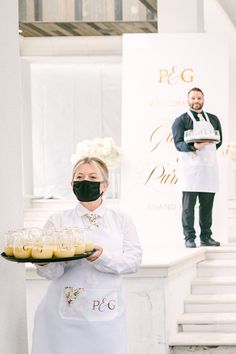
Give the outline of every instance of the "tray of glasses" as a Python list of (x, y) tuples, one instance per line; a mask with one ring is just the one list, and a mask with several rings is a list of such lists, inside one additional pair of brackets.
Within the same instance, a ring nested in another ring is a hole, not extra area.
[(183, 140), (187, 143), (198, 143), (209, 142), (214, 143), (216, 144), (220, 142), (219, 139), (215, 138), (186, 138)]
[(70, 257), (64, 257), (40, 258), (17, 258), (13, 256), (7, 256), (4, 251), (1, 254), (2, 257), (7, 260), (12, 262), (23, 263), (51, 263), (60, 262), (71, 261), (86, 258), (93, 254), (95, 252), (95, 248), (94, 250)]

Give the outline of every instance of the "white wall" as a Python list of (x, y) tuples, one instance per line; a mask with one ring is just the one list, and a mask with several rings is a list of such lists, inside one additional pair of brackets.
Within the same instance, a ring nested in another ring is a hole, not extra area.
[[(228, 119), (229, 123), (229, 141), (236, 141), (236, 107), (235, 103), (236, 91), (236, 68), (235, 64), (236, 60), (236, 30), (234, 25), (229, 18), (222, 7), (217, 0), (208, 0), (204, 2), (204, 5), (205, 31), (210, 34), (219, 35), (222, 39), (222, 35), (224, 37), (226, 42), (228, 42), (229, 50), (229, 94), (228, 98), (229, 102), (229, 115)], [(226, 93), (223, 92), (219, 92), (219, 98)]]
[(158, 0), (158, 33), (186, 33), (203, 32), (204, 30), (203, 3), (204, 0), (180, 0), (176, 1), (170, 0)]
[[(235, 67), (236, 59), (236, 30), (234, 25), (220, 4), (217, 0), (208, 0), (204, 2), (205, 24), (205, 29), (207, 33), (213, 33), (222, 37), (223, 36), (228, 43), (229, 49), (229, 93), (228, 97), (229, 105), (229, 113), (228, 120), (229, 124), (228, 128), (228, 143), (236, 141), (236, 107), (235, 103), (236, 91), (236, 65)], [(229, 231), (229, 241), (236, 243), (236, 169), (236, 161), (228, 161), (228, 191)], [(225, 95), (225, 92), (219, 92), (217, 99), (221, 99), (221, 97)], [(227, 5), (232, 6), (233, 4), (227, 3)]]
[[(1, 169), (0, 180), (0, 232), (1, 236), (0, 241), (0, 248), (3, 247), (4, 240), (3, 235), (6, 230), (22, 226), (23, 222), (22, 174), (21, 139), (21, 108), (20, 85), (19, 47), (18, 28), (18, 0), (0, 1), (0, 46), (1, 50), (0, 61), (1, 74), (0, 87), (0, 162)], [(9, 262), (1, 258), (0, 265), (0, 353), (5, 354), (27, 354), (26, 312), (25, 285), (25, 275), (24, 266)]]
[(23, 190), (24, 196), (31, 196), (33, 193), (33, 170), (32, 147), (32, 117), (31, 94), (31, 71), (30, 62), (26, 60), (21, 60), (21, 70), (22, 96), (22, 144), (23, 166), (24, 175), (23, 184)]

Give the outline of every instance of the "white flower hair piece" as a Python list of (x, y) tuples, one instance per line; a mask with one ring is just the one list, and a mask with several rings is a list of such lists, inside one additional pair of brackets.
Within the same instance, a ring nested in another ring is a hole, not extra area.
[(121, 148), (114, 144), (114, 140), (110, 137), (103, 138), (95, 138), (91, 140), (84, 140), (76, 145), (76, 152), (71, 157), (71, 162), (74, 164), (79, 160), (85, 157), (95, 157), (99, 158), (105, 162), (109, 168), (113, 168), (117, 167), (117, 166), (120, 161), (122, 157), (122, 152)]

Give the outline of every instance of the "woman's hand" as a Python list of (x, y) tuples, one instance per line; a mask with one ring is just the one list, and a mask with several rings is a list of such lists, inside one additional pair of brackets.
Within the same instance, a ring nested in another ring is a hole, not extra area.
[(103, 248), (97, 245), (95, 245), (94, 248), (95, 248), (95, 252), (93, 254), (86, 258), (88, 261), (92, 262), (98, 259), (102, 253), (103, 252)]

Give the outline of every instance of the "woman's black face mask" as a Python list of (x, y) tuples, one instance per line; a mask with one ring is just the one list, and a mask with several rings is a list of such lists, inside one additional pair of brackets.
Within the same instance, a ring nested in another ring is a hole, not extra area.
[(101, 182), (99, 181), (94, 181), (85, 180), (81, 181), (74, 181), (73, 184), (73, 191), (79, 201), (85, 202), (89, 202), (97, 200), (103, 193), (100, 193), (100, 186)]

